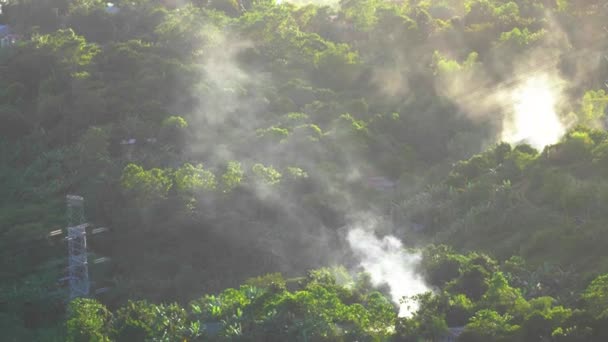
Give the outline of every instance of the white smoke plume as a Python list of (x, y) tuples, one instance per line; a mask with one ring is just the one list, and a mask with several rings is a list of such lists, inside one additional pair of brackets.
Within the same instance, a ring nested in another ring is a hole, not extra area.
[[(200, 100), (197, 112), (190, 120), (193, 142), (189, 144), (190, 155), (205, 162), (206, 167), (221, 167), (224, 162), (238, 159), (246, 173), (257, 162), (280, 168), (287, 154), (298, 156), (296, 165), (311, 173), (310, 177), (316, 186), (323, 187), (336, 203), (336, 211), (347, 212), (359, 212), (361, 205), (355, 202), (356, 197), (348, 191), (336, 185), (331, 173), (320, 172), (315, 159), (297, 150), (298, 146), (285, 143), (267, 146), (256, 141), (256, 129), (268, 127), (270, 123), (265, 116), (270, 100), (266, 99), (265, 89), (272, 87), (271, 75), (259, 70), (250, 70), (239, 63), (239, 55), (254, 46), (247, 39), (216, 27), (205, 27), (205, 43), (201, 48), (200, 62), (202, 78), (199, 86), (193, 90)], [(390, 236), (378, 240), (372, 231), (379, 232), (378, 225), (361, 224), (347, 234), (348, 247), (339, 249), (336, 234), (329, 228), (314, 208), (298, 207), (298, 202), (288, 194), (279, 192), (276, 188), (258, 184), (247, 184), (251, 197), (265, 204), (280, 216), (280, 224), (264, 224), (251, 219), (259, 215), (239, 208), (243, 214), (233, 218), (235, 223), (221, 228), (221, 234), (230, 239), (256, 246), (272, 255), (273, 270), (288, 273), (306, 268), (344, 262), (343, 256), (351, 250), (361, 262), (361, 266), (369, 273), (375, 286), (388, 284), (392, 301), (399, 305), (403, 296), (412, 296), (429, 290), (414, 270), (420, 256), (406, 253), (398, 239)], [(349, 165), (345, 178), (349, 184), (364, 176), (367, 161), (361, 160), (346, 147), (342, 152), (343, 157)], [(407, 308), (401, 304), (400, 316), (406, 316), (415, 311), (416, 307)], [(397, 79), (394, 87), (385, 91), (400, 94), (396, 89), (402, 89), (402, 79)], [(225, 208), (213, 212), (230, 211), (235, 208)]]
[[(573, 118), (566, 118), (567, 104), (577, 100), (572, 97), (572, 89), (583, 86), (597, 70), (601, 59), (597, 51), (591, 48), (577, 50), (573, 48), (567, 35), (548, 12), (546, 27), (538, 32), (540, 39), (514, 54), (503, 47), (503, 41), (494, 45), (485, 56), (479, 56), (473, 53), (463, 60), (462, 55), (457, 61), (447, 57), (440, 58), (437, 66), (436, 91), (460, 107), (461, 113), (476, 123), (489, 123), (495, 134), (490, 144), (501, 141), (512, 143), (528, 143), (538, 149), (558, 142), (568, 129), (575, 124)], [(442, 49), (440, 56), (455, 55), (448, 49)], [(562, 72), (563, 62), (569, 65), (567, 73)]]
[(560, 96), (561, 89), (559, 80), (550, 78), (546, 73), (540, 75), (531, 77), (510, 92), (509, 96), (512, 103), (513, 111), (510, 115), (506, 115), (503, 120), (503, 129), (501, 135), (501, 140), (511, 143), (515, 143), (526, 142), (538, 149), (541, 149), (548, 145), (557, 143), (566, 132), (566, 128), (560, 119), (556, 111), (557, 100)]
[[(481, 122), (488, 120), (494, 123), (497, 129), (496, 140), (507, 142), (512, 144), (527, 143), (538, 149), (542, 150), (545, 146), (557, 143), (565, 133), (571, 124), (566, 122), (561, 113), (563, 103), (569, 98), (565, 95), (566, 82), (554, 72), (546, 72), (542, 71), (537, 73), (524, 72), (508, 81), (495, 87), (485, 87), (481, 86), (469, 96), (460, 94), (455, 97), (450, 89), (442, 93), (455, 101), (461, 108), (464, 114), (472, 120)], [(461, 84), (462, 80), (455, 78), (450, 81), (455, 85)]]
[(346, 239), (353, 252), (360, 260), (360, 265), (371, 277), (373, 286), (388, 285), (390, 289), (390, 294), (393, 301), (400, 306), (399, 317), (408, 317), (418, 309), (415, 303), (406, 305), (399, 302), (404, 297), (409, 297), (426, 292), (430, 290), (419, 275), (414, 271), (421, 259), (421, 255), (408, 253), (403, 248), (402, 242), (391, 234), (381, 238), (377, 237), (371, 228), (363, 226), (355, 226), (348, 231)]

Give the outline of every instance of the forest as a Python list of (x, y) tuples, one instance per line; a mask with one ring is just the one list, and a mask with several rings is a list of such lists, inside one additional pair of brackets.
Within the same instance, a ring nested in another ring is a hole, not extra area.
[[(608, 103), (608, 3), (592, 0), (106, 0), (0, 0), (0, 328), (5, 341), (598, 341), (608, 341), (608, 212), (603, 209), (608, 200)], [(67, 195), (83, 196), (86, 223), (87, 296), (73, 296), (66, 202)]]

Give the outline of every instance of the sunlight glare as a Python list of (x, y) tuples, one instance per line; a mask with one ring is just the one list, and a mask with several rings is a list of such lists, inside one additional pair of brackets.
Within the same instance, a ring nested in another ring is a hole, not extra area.
[(551, 86), (551, 82), (546, 75), (529, 78), (522, 86), (515, 89), (510, 96), (513, 103), (514, 112), (510, 120), (504, 123), (502, 135), (502, 140), (511, 143), (517, 143), (526, 142), (538, 149), (542, 149), (546, 146), (558, 142), (565, 132), (565, 127), (561, 122), (555, 110), (556, 98)]

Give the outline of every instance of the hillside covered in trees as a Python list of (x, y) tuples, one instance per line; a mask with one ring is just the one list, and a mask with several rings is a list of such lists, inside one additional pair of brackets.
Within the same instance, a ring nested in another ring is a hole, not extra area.
[[(290, 1), (258, 0), (0, 0), (0, 326), (7, 341), (438, 341), (452, 337), (462, 341), (604, 341), (608, 339), (608, 214), (604, 208), (608, 200), (608, 118), (608, 27), (608, 7), (601, 1), (545, 0), (394, 0)], [(83, 195), (87, 222), (108, 232), (87, 236), (91, 297), (68, 301), (65, 196), (70, 194)]]

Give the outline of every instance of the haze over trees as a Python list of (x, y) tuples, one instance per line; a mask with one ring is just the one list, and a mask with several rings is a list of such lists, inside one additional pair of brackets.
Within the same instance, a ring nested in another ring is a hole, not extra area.
[[(436, 341), (458, 330), (458, 341), (605, 341), (608, 337), (608, 230), (608, 183), (603, 177), (608, 170), (606, 21), (608, 10), (601, 1), (466, 0), (389, 1), (371, 0), (316, 1), (226, 0), (4, 0), (0, 22), (0, 327), (9, 341), (188, 341), (225, 340), (278, 341)], [(99, 296), (67, 302), (65, 243), (45, 236), (66, 226), (65, 195), (78, 194), (85, 198), (87, 220), (111, 231), (89, 238), (89, 260), (108, 256), (111, 262), (89, 265), (93, 288), (111, 289)], [(428, 291), (395, 301), (411, 284), (424, 284)], [(380, 247), (354, 249), (349, 232), (362, 229), (361, 245)]]

